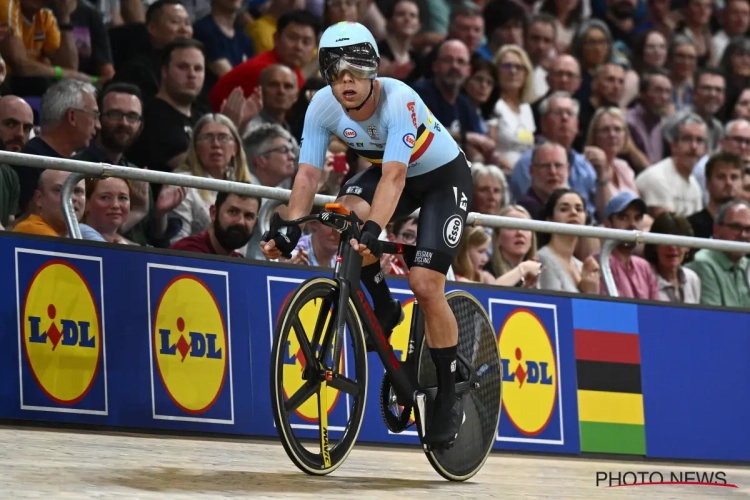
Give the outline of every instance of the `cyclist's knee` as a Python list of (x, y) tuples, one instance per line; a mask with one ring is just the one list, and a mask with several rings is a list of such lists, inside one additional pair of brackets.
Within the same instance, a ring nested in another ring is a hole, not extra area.
[(437, 271), (421, 267), (414, 267), (410, 270), (409, 279), (409, 285), (415, 296), (419, 304), (427, 308), (437, 301), (444, 300), (445, 276)]
[(344, 206), (348, 211), (354, 211), (359, 218), (365, 221), (369, 215), (370, 205), (363, 199), (357, 196), (350, 195), (346, 195), (338, 198), (335, 202)]

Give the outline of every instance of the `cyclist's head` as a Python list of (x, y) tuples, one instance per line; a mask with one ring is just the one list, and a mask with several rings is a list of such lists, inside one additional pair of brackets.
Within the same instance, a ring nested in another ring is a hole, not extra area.
[(341, 104), (348, 109), (360, 109), (370, 96), (372, 91), (372, 81), (377, 77), (378, 67), (380, 59), (376, 41), (368, 29), (359, 23), (345, 22), (340, 22), (328, 28), (321, 37), (318, 54), (321, 75), (332, 88), (334, 94)]

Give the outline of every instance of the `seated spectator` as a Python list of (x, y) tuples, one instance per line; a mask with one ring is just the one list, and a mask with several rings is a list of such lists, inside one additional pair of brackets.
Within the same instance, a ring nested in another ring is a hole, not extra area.
[(298, 89), (304, 85), (304, 78), (300, 69), (311, 60), (320, 31), (318, 20), (309, 12), (298, 10), (285, 13), (279, 18), (277, 31), (274, 35), (274, 46), (273, 50), (261, 53), (237, 66), (218, 80), (211, 90), (209, 96), (209, 101), (212, 109), (216, 112), (220, 110), (223, 103), (234, 89), (238, 87), (242, 88), (245, 97), (250, 96), (259, 84), (260, 74), (263, 69), (273, 64), (281, 63), (294, 69), (298, 80)]
[(741, 119), (750, 120), (750, 88), (742, 90), (739, 94), (737, 101), (734, 106), (733, 118), (737, 119)]
[(535, 147), (532, 156), (530, 172), (531, 172), (531, 185), (526, 193), (517, 199), (517, 203), (536, 219), (542, 219), (544, 212), (543, 208), (554, 192), (567, 187), (569, 178), (570, 166), (568, 162), (568, 156), (563, 146), (552, 142), (543, 142)]
[(380, 66), (378, 72), (378, 76), (396, 78), (410, 85), (416, 82), (421, 75), (419, 70), (424, 64), (423, 57), (418, 50), (413, 50), (412, 41), (421, 28), (420, 19), (420, 9), (417, 0), (398, 0), (391, 2), (390, 8), (384, 13), (388, 23), (388, 33), (384, 40), (378, 42), (378, 50), (380, 57)]
[(742, 177), (743, 163), (738, 155), (729, 151), (719, 151), (711, 156), (705, 166), (706, 184), (709, 199), (704, 209), (691, 215), (687, 219), (695, 236), (701, 238), (711, 238), (713, 233), (714, 219), (719, 207), (739, 196), (742, 185)]
[(500, 168), (494, 165), (486, 165), (479, 163), (472, 163), (473, 195), (471, 211), (483, 214), (492, 215), (498, 215), (506, 200), (507, 184), (503, 173)]
[[(644, 258), (652, 265), (652, 269), (657, 281), (659, 300), (668, 302), (694, 304), (700, 303), (701, 282), (697, 274), (692, 270), (683, 265), (689, 252), (689, 248), (672, 245), (660, 245), (646, 244), (644, 251)], [(688, 221), (684, 216), (680, 216), (670, 213), (664, 212), (655, 219), (650, 231), (653, 234), (663, 234), (692, 237), (693, 232)]]
[(692, 103), (692, 96), (694, 85), (693, 79), (697, 65), (698, 51), (696, 44), (692, 39), (682, 34), (673, 35), (668, 53), (668, 67), (672, 81), (673, 90), (672, 101), (673, 107), (675, 111), (681, 110)]
[[(484, 269), (496, 278), (515, 271), (520, 274), (520, 267), (523, 262), (536, 260), (537, 246), (536, 236), (534, 232), (524, 230), (504, 228), (495, 228), (493, 232), (492, 254)], [(531, 219), (530, 214), (522, 207), (518, 205), (508, 205), (501, 209), (498, 215), (506, 217), (525, 219)], [(520, 279), (516, 285), (520, 284), (526, 286), (525, 280)], [(538, 281), (532, 286), (538, 289)]]
[(547, 77), (548, 91), (530, 105), (533, 113), (534, 121), (538, 129), (541, 123), (540, 105), (552, 94), (558, 92), (563, 92), (571, 96), (575, 95), (579, 89), (581, 84), (581, 79), (580, 66), (578, 60), (568, 54), (563, 53), (554, 58), (551, 63)]
[(706, 127), (704, 121), (696, 114), (689, 114), (684, 116), (665, 131), (665, 138), (669, 141), (672, 157), (667, 158), (641, 172), (636, 178), (636, 186), (641, 196), (648, 206), (650, 215), (654, 217), (665, 211), (687, 216), (701, 210), (704, 205), (700, 186), (692, 173), (696, 164), (706, 152)]
[[(71, 21), (71, 13), (75, 5), (68, 2), (55, 2), (56, 14), (44, 3), (37, 0), (0, 0), (0, 25), (7, 26), (9, 35), (0, 42), (0, 54), (7, 63), (14, 93), (21, 95), (42, 95), (49, 83), (64, 78), (71, 78), (90, 83), (91, 77), (78, 71), (78, 56)], [(37, 77), (36, 81), (28, 77)]]
[(250, 171), (263, 186), (290, 188), (295, 170), (295, 162), (296, 158), (291, 135), (279, 125), (273, 124), (266, 124), (254, 129), (244, 140), (244, 146)]
[[(633, 254), (637, 243), (631, 242), (622, 242), (612, 250), (609, 259), (609, 264), (619, 297), (635, 298), (651, 300), (658, 300), (658, 289), (656, 279), (648, 262), (643, 258)], [(647, 210), (646, 203), (630, 191), (626, 191), (616, 195), (607, 203), (603, 214), (605, 227), (617, 229), (634, 231), (638, 228)], [(608, 292), (602, 279), (601, 292), (606, 295)], [(594, 254), (594, 258), (599, 260), (599, 254)]]
[(252, 22), (247, 24), (245, 29), (247, 34), (251, 39), (256, 53), (261, 53), (273, 50), (274, 46), (274, 35), (277, 30), (277, 24), (280, 17), (285, 13), (290, 11), (304, 9), (306, 1), (302, 0), (269, 0), (266, 4), (263, 14)]
[(336, 261), (336, 256), (340, 239), (339, 234), (336, 230), (318, 221), (312, 221), (307, 224), (308, 234), (303, 235), (300, 239), (296, 247), (292, 252), (292, 258), (287, 262), (320, 267), (335, 267)]
[[(99, 96), (99, 108), (101, 112), (101, 129), (92, 143), (85, 149), (75, 156), (77, 160), (131, 167), (136, 167), (124, 157), (124, 152), (135, 142), (141, 132), (143, 123), (141, 98), (139, 89), (130, 83), (110, 82)], [(146, 234), (151, 202), (150, 184), (144, 181), (130, 181), (129, 188), (130, 207), (128, 219), (118, 228), (123, 235), (139, 244), (147, 244)]]
[[(97, 241), (122, 244), (133, 244), (118, 233), (122, 225), (128, 220), (130, 209), (131, 183), (126, 179), (112, 177), (104, 179), (91, 179), (86, 182), (86, 206), (82, 220), (81, 229), (83, 239)], [(90, 230), (84, 235), (84, 229)]]
[(260, 202), (258, 198), (223, 192), (219, 192), (216, 197), (215, 202), (210, 208), (211, 225), (207, 230), (184, 238), (173, 244), (170, 249), (216, 255), (236, 257), (244, 257), (237, 250), (246, 246), (250, 240), (255, 229)]
[[(246, 137), (253, 128), (266, 123), (275, 123), (280, 125), (289, 132), (290, 127), (287, 121), (287, 117), (298, 96), (298, 83), (294, 72), (288, 67), (281, 64), (275, 64), (265, 68), (261, 73), (259, 82), (262, 94), (262, 108), (258, 113), (247, 125), (245, 131), (241, 130), (241, 135)], [(298, 147), (295, 139), (295, 146)]]
[(587, 138), (586, 135), (587, 129), (586, 124), (590, 124), (597, 109), (604, 107), (612, 107), (617, 108), (624, 92), (625, 70), (622, 66), (614, 62), (607, 62), (595, 68), (591, 85), (591, 93), (589, 98), (581, 102), (578, 116), (579, 122), (584, 125), (574, 145), (575, 149), (582, 150)]
[(14, 152), (21, 152), (29, 140), (34, 124), (34, 118), (33, 111), (27, 102), (21, 98), (13, 95), (7, 95), (0, 98), (0, 140), (4, 150)]
[[(416, 217), (405, 217), (394, 222), (392, 226), (392, 232), (389, 233), (388, 240), (395, 243), (400, 243), (406, 245), (415, 245), (417, 240), (418, 223), (419, 219)], [(409, 268), (402, 255), (384, 254), (381, 260), (381, 266), (384, 273), (399, 275), (409, 275)]]
[[(179, 168), (176, 173), (216, 179), (251, 183), (250, 174), (237, 130), (228, 118), (219, 114), (207, 114), (200, 119), (196, 125), (184, 165)], [(210, 207), (214, 204), (217, 192), (188, 187), (183, 201), (167, 216), (172, 219), (176, 219), (176, 234), (168, 235), (172, 244), (185, 237), (202, 232), (211, 225)]]
[[(193, 25), (194, 37), (205, 46), (207, 67), (216, 79), (220, 78), (233, 68), (255, 55), (255, 49), (250, 38), (244, 31), (235, 28), (242, 4), (241, 0), (211, 0), (211, 13), (198, 21)], [(260, 23), (260, 19), (248, 25), (253, 26)]]
[(605, 153), (607, 161), (591, 163), (597, 172), (597, 182), (599, 186), (597, 193), (597, 208), (599, 213), (604, 212), (607, 204), (612, 197), (619, 193), (627, 191), (635, 195), (638, 194), (633, 170), (627, 162), (619, 157), (627, 148), (630, 138), (624, 115), (620, 109), (615, 107), (602, 107), (597, 110), (593, 116), (588, 129), (586, 145), (598, 147)]
[[(604, 22), (598, 19), (585, 19), (577, 30), (569, 52), (580, 62), (582, 76), (581, 87), (574, 96), (582, 106), (588, 101), (592, 94), (592, 88), (598, 68), (606, 63), (613, 61), (615, 52), (613, 39), (610, 30)], [(584, 117), (580, 116), (582, 122)]]
[(138, 139), (128, 151), (127, 157), (140, 167), (146, 167), (151, 170), (171, 172), (182, 164), (190, 144), (190, 135), (201, 114), (193, 107), (204, 83), (205, 63), (203, 48), (200, 42), (190, 39), (177, 39), (164, 47), (161, 74), (161, 85), (155, 99), (146, 103), (143, 119), (144, 123), (143, 130)]
[[(600, 294), (600, 270), (596, 259), (590, 256), (583, 262), (574, 256), (576, 249), (578, 237), (574, 235), (540, 233), (538, 237), (540, 249), (537, 253), (537, 257), (544, 268), (540, 281), (540, 288), (545, 290), (562, 291), (576, 293)], [(586, 217), (584, 201), (581, 195), (570, 189), (559, 189), (552, 193), (544, 206), (543, 216), (544, 220), (561, 223), (580, 225), (585, 224)]]
[(484, 269), (488, 262), (488, 252), (491, 241), (490, 235), (480, 227), (467, 227), (462, 238), (452, 265), (455, 276), (457, 281), (490, 284), (501, 286), (515, 286), (519, 283), (526, 287), (535, 287), (541, 272), (541, 265), (535, 261), (526, 261), (521, 263), (513, 269), (496, 278)]
[(480, 159), (490, 162), (495, 154), (495, 141), (482, 134), (479, 118), (473, 106), (467, 97), (460, 92), (470, 73), (470, 54), (463, 42), (456, 40), (448, 40), (435, 49), (436, 58), (432, 65), (433, 78), (423, 80), (412, 87), (421, 96), (425, 104), (441, 124), (443, 124), (473, 160)]
[(100, 83), (110, 80), (115, 74), (113, 59), (108, 33), (105, 27), (102, 13), (92, 4), (85, 0), (69, 0), (72, 9), (71, 22), (78, 58), (78, 70), (83, 73), (97, 78)]
[[(593, 220), (596, 208), (597, 175), (589, 160), (573, 148), (573, 144), (578, 134), (579, 127), (577, 102), (566, 93), (558, 92), (550, 95), (540, 106), (541, 124), (540, 122), (541, 135), (540, 142), (549, 141), (557, 143), (563, 146), (567, 153), (567, 162), (569, 166), (569, 174), (568, 178), (569, 186), (583, 197), (588, 214)], [(510, 185), (513, 196), (518, 200), (531, 186), (531, 176), (530, 169), (533, 149), (525, 152), (520, 158), (514, 168), (510, 180)], [(604, 153), (600, 151), (601, 160), (604, 160)]]
[(494, 108), (494, 126), (490, 126), (490, 137), (494, 139), (502, 162), (501, 167), (506, 174), (510, 174), (517, 161), (523, 153), (533, 148), (536, 126), (530, 104), (533, 94), (533, 68), (526, 52), (520, 47), (516, 45), (505, 45), (500, 49), (495, 57), (494, 62), (498, 72), (499, 90), (500, 97), (497, 101)]
[(519, 2), (496, 1), (487, 2), (483, 11), (484, 23), (484, 33), (488, 42), (479, 48), (477, 52), (489, 61), (493, 61), (496, 53), (503, 45), (514, 44), (523, 46), (525, 29), (527, 24), (527, 14)]
[(146, 13), (146, 24), (151, 50), (138, 54), (117, 70), (114, 80), (121, 82), (132, 83), (141, 90), (143, 101), (148, 105), (161, 88), (162, 72), (164, 55), (162, 52), (168, 44), (179, 38), (186, 39), (192, 38), (193, 32), (188, 12), (179, 0), (158, 0), (149, 6)]
[(524, 48), (528, 55), (533, 67), (532, 78), (533, 82), (532, 93), (532, 98), (535, 100), (546, 95), (549, 90), (548, 79), (549, 78), (547, 68), (551, 62), (550, 58), (554, 51), (557, 24), (554, 17), (545, 13), (535, 14), (529, 21), (524, 38)]
[[(720, 140), (720, 150), (733, 153), (739, 156), (743, 168), (750, 167), (750, 121), (743, 119), (735, 119), (726, 124), (726, 135)], [(704, 203), (708, 203), (709, 199), (709, 195), (706, 183), (706, 165), (711, 156), (707, 154), (698, 162), (693, 170), (693, 175), (700, 185), (703, 192), (703, 197)]]
[[(68, 231), (62, 210), (61, 199), (61, 192), (63, 184), (71, 173), (57, 170), (43, 170), (38, 179), (38, 186), (33, 195), (34, 213), (15, 225), (13, 232), (51, 236), (66, 236)], [(85, 204), (85, 189), (84, 182), (82, 179), (74, 188), (72, 197), (73, 207), (78, 218), (82, 217)]]
[[(631, 137), (635, 146), (644, 153), (651, 164), (655, 164), (663, 159), (664, 141), (662, 133), (662, 123), (664, 118), (668, 116), (671, 107), (672, 85), (669, 73), (665, 70), (660, 68), (652, 70), (641, 77), (640, 84), (640, 97), (637, 104), (627, 111), (626, 119)], [(655, 32), (655, 36), (662, 36)]]
[(738, 37), (745, 36), (750, 28), (750, 3), (746, 0), (728, 0), (725, 4), (721, 17), (723, 18), (722, 29), (717, 32), (713, 35), (711, 44), (713, 61), (715, 63), (720, 62), (727, 46), (733, 38)]
[[(41, 99), (41, 133), (28, 141), (22, 153), (55, 158), (70, 158), (77, 152), (87, 147), (100, 127), (96, 90), (92, 85), (73, 80), (63, 80), (48, 88)], [(13, 165), (20, 183), (19, 210), (22, 214), (32, 213), (34, 208), (30, 203), (35, 192), (42, 169)]]
[[(750, 308), (750, 293), (748, 289), (747, 274), (748, 259), (743, 253), (731, 252), (725, 252), (709, 249), (701, 249), (695, 255), (693, 262), (688, 263), (687, 267), (696, 272), (701, 282), (701, 289), (700, 298), (701, 304), (717, 306)], [(716, 215), (713, 234), (713, 239), (750, 243), (750, 203), (743, 200), (732, 200), (719, 208)]]
[(493, 64), (480, 56), (476, 55), (472, 58), (471, 67), (471, 74), (464, 84), (463, 91), (470, 101), (476, 112), (479, 118), (481, 131), (482, 134), (489, 134), (491, 124), (495, 129), (497, 126), (494, 108), (499, 96), (499, 86), (497, 78), (497, 70)]

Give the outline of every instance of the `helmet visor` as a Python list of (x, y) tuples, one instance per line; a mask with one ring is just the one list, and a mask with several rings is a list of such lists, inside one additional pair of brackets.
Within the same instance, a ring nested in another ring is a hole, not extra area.
[(354, 78), (364, 79), (373, 77), (377, 75), (379, 59), (370, 45), (371, 44), (358, 44), (345, 47), (321, 49), (319, 53), (319, 62), (321, 74), (328, 84), (332, 84), (340, 78), (344, 71), (349, 71)]

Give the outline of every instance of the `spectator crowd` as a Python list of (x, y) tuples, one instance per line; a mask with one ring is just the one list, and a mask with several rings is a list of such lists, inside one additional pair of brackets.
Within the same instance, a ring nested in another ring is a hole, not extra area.
[[(342, 20), (365, 23), (378, 41), (380, 76), (400, 79), (413, 87), (471, 160), (474, 190), (472, 211), (493, 215), (750, 243), (750, 0), (255, 0), (0, 0), (0, 148), (9, 151), (285, 188), (293, 184), (305, 112), (314, 93), (325, 85), (318, 72), (317, 43), (325, 28)], [(114, 244), (147, 246), (259, 260), (260, 225), (276, 210), (284, 215), (286, 207), (266, 199), (114, 178), (82, 180), (73, 190), (73, 205), (84, 239)], [(458, 281), (594, 294), (607, 294), (599, 263), (602, 242), (592, 238), (477, 226), (467, 227), (452, 268)], [(750, 308), (746, 255), (711, 250), (621, 243), (608, 258), (613, 279), (620, 297)], [(0, 226), (6, 230), (59, 237), (69, 236), (61, 206), (62, 186), (70, 173), (4, 164), (0, 166)], [(371, 165), (336, 137), (331, 137), (318, 193), (335, 196), (343, 182)], [(289, 262), (330, 268), (335, 262), (339, 235), (325, 224), (309, 223)], [(388, 225), (387, 239), (414, 245), (419, 219), (407, 218)], [(408, 267), (400, 256), (383, 256), (380, 264), (390, 274), (408, 275)]]

